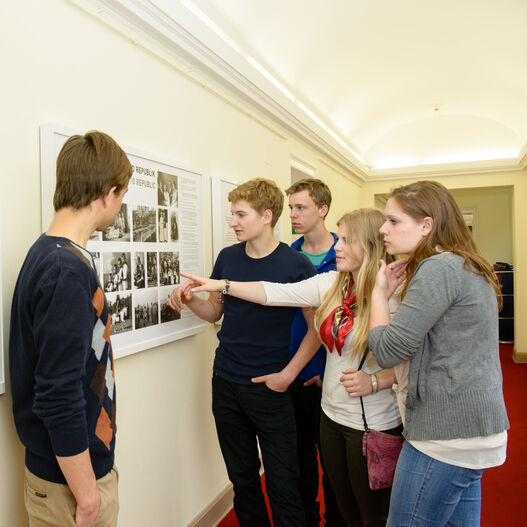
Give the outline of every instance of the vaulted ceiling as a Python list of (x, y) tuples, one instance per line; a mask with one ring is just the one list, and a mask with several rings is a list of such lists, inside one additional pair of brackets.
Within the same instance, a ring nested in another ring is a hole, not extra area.
[(341, 163), (365, 177), (401, 172), (400, 167), (459, 164), (487, 169), (494, 167), (525, 168), (527, 129), (527, 0), (239, 0), (110, 0), (101, 3), (127, 9), (182, 48), (181, 35), (185, 34), (194, 47), (187, 46), (186, 51), (195, 66), (202, 66), (229, 80), (231, 86), (257, 106), (298, 130), (306, 127), (324, 143), (334, 150)]

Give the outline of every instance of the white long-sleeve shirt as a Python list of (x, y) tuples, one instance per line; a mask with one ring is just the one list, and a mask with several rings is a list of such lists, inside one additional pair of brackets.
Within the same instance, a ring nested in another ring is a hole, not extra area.
[[(360, 398), (349, 396), (340, 380), (343, 370), (351, 368), (358, 368), (362, 354), (351, 355), (351, 344), (354, 332), (353, 328), (345, 339), (341, 356), (334, 347), (331, 353), (328, 349), (322, 392), (322, 409), (326, 415), (336, 423), (358, 430), (364, 429), (360, 402)], [(266, 293), (267, 299), (266, 305), (305, 307), (317, 307), (321, 305), (322, 299), (337, 277), (338, 272), (330, 271), (296, 283), (285, 284), (262, 282)], [(377, 430), (387, 430), (397, 427), (401, 422), (396, 399), (391, 389), (385, 389), (373, 394), (363, 397), (366, 417), (369, 428)], [(369, 374), (378, 372), (380, 368), (372, 354), (369, 354), (362, 368), (364, 372)], [(359, 319), (355, 316), (355, 323)]]

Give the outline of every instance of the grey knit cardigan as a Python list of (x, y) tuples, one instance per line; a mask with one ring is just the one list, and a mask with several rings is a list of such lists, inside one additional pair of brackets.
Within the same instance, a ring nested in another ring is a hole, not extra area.
[(464, 268), (464, 258), (453, 253), (445, 252), (425, 259), (418, 266), (409, 286), (405, 297), (389, 325), (377, 327), (370, 331), (368, 339), (369, 347), (381, 367), (390, 368), (408, 358), (412, 358), (409, 377), (409, 389), (406, 407), (405, 437), (410, 440), (443, 440), (491, 435), (509, 428), (503, 396), (498, 343), (498, 311), (496, 298), (493, 289), (484, 277)]

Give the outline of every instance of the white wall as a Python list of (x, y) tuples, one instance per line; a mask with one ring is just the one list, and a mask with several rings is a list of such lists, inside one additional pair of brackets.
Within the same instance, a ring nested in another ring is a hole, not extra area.
[[(41, 232), (40, 211), (39, 124), (50, 122), (81, 130), (99, 129), (112, 135), (117, 141), (203, 171), (205, 204), (210, 203), (209, 177), (219, 175), (242, 181), (254, 177), (274, 178), (283, 189), (288, 186), (291, 153), (318, 167), (320, 176), (337, 192), (328, 221), (330, 227), (343, 212), (358, 206), (359, 188), (320, 160), (320, 155), (282, 132), (273, 132), (274, 125), (265, 126), (247, 108), (241, 109), (134, 44), (66, 0), (29, 0), (0, 3), (0, 61), (2, 65), (0, 147), (2, 163), (1, 195), (4, 344), (7, 352), (10, 304), (15, 281), (27, 249)], [(214, 327), (208, 326), (202, 334), (118, 360), (116, 366), (118, 405), (117, 461), (121, 475), (120, 485), (121, 503), (120, 524), (127, 527), (154, 525), (158, 527), (184, 527), (224, 490), (228, 482), (216, 439), (210, 407), (210, 376), (216, 340)], [(10, 393), (0, 396), (0, 527), (26, 526), (22, 492), (23, 454), (12, 423)], [(206, 271), (212, 269), (210, 213), (206, 206)], [(286, 237), (290, 231), (287, 217), (282, 227)]]

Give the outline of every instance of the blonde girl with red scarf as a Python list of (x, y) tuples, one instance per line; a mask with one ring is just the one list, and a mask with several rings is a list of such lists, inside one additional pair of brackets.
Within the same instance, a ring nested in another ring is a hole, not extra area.
[[(358, 209), (343, 216), (338, 222), (336, 251), (337, 270), (321, 274), (300, 282), (289, 284), (262, 282), (234, 282), (208, 279), (182, 273), (189, 281), (184, 288), (177, 289), (171, 294), (170, 305), (180, 311), (195, 292), (206, 291), (232, 295), (242, 299), (270, 306), (289, 306), (317, 308), (312, 319), (307, 322), (315, 325), (328, 352), (322, 390), (321, 442), (327, 472), (336, 495), (342, 513), (349, 527), (384, 527), (388, 516), (390, 489), (370, 490), (366, 460), (362, 453), (363, 421), (360, 400), (361, 395), (369, 428), (400, 436), (402, 432), (401, 418), (392, 385), (396, 382), (393, 370), (382, 370), (370, 352), (359, 371), (359, 366), (367, 347), (370, 313), (369, 301), (381, 259), (391, 261), (378, 231), (384, 222), (384, 215), (376, 209)], [(300, 346), (292, 361), (282, 371), (255, 378), (252, 382), (265, 382), (270, 389), (284, 391), (316, 351), (319, 344)]]

